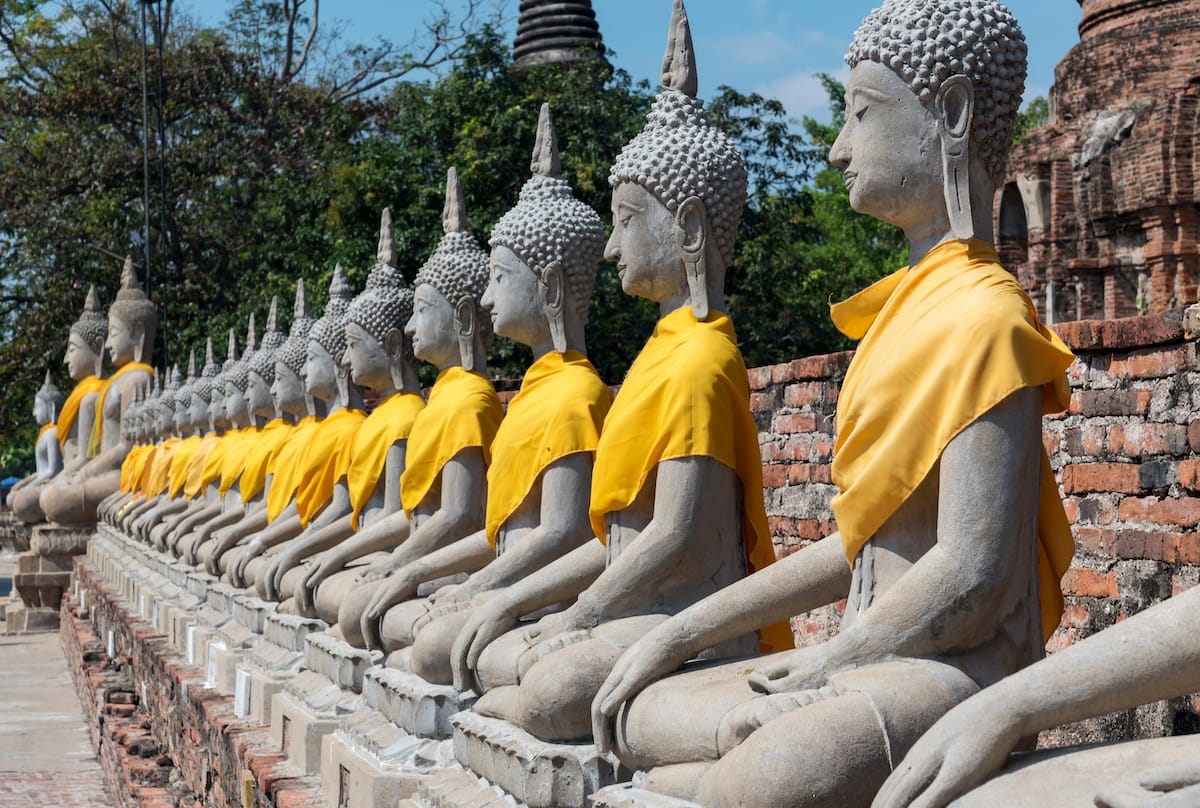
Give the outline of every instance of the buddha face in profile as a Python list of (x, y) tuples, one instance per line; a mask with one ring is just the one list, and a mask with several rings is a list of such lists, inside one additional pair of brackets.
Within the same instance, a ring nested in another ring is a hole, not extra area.
[(481, 300), (483, 308), (488, 311), (495, 333), (528, 345), (542, 341), (547, 330), (546, 317), (541, 301), (540, 281), (535, 272), (509, 248), (499, 244), (491, 250), (489, 283)]
[(247, 409), (247, 401), (245, 393), (235, 384), (228, 381), (225, 387), (224, 403), (227, 416), (231, 422), (240, 423), (246, 421)]
[(414, 304), (413, 313), (403, 332), (410, 337), (415, 357), (441, 368), (461, 363), (459, 344), (456, 338), (454, 309), (442, 294), (430, 284), (422, 283), (417, 286), (414, 292)]
[(72, 332), (69, 337), (68, 344), (64, 358), (70, 377), (75, 380), (81, 380), (96, 372), (100, 353), (92, 348), (79, 334)]
[(275, 404), (271, 390), (271, 386), (257, 371), (250, 371), (248, 378), (246, 397), (250, 411), (254, 414), (265, 417), (269, 417), (275, 414)]
[(119, 318), (110, 316), (108, 334), (105, 345), (114, 365), (119, 366), (126, 364), (134, 359), (135, 352), (141, 345), (143, 338), (140, 327), (136, 330)]
[(270, 391), (278, 411), (298, 414), (306, 411), (306, 394), (304, 380), (284, 362), (276, 362), (275, 369), (275, 378)]
[(624, 181), (615, 187), (612, 198), (613, 230), (605, 249), (605, 258), (616, 265), (623, 290), (628, 294), (661, 303), (687, 285), (680, 250), (683, 233), (675, 217), (660, 200), (640, 185)]
[(33, 408), (33, 416), (35, 421), (39, 426), (51, 423), (55, 418), (54, 408), (50, 400), (46, 397), (40, 394), (35, 396)]
[(914, 219), (927, 217), (930, 210), (944, 207), (944, 187), (938, 117), (930, 107), (922, 104), (906, 83), (893, 70), (876, 62), (862, 61), (851, 70), (846, 87), (846, 111), (844, 125), (830, 152), (830, 160), (843, 170), (852, 208), (857, 212), (869, 215), (906, 230), (915, 225)]
[(346, 353), (343, 361), (349, 368), (351, 381), (355, 384), (378, 390), (390, 385), (390, 372), (393, 358), (399, 355), (402, 342), (402, 335), (398, 329), (390, 329), (382, 342), (356, 322), (348, 322), (345, 329), (346, 341)]
[(200, 429), (205, 428), (209, 425), (210, 421), (208, 406), (203, 397), (194, 392), (190, 396), (187, 409), (189, 422), (194, 429)]
[(190, 415), (190, 406), (193, 396), (187, 391), (180, 391), (177, 395), (173, 415), (173, 421), (176, 431), (183, 432), (189, 431), (192, 427), (192, 421)]
[(337, 375), (338, 365), (324, 346), (314, 340), (308, 342), (306, 360), (303, 371), (305, 389), (308, 394), (318, 399), (327, 400), (332, 398), (337, 393)]
[(225, 428), (229, 426), (229, 417), (225, 405), (225, 399), (219, 386), (214, 385), (213, 390), (208, 408), (208, 414), (210, 422), (216, 427)]

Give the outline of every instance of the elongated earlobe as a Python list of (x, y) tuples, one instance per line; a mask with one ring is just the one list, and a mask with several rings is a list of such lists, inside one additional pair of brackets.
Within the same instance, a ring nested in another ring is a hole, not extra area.
[(974, 94), (971, 82), (966, 76), (958, 75), (949, 78), (940, 86), (935, 103), (942, 149), (945, 199), (952, 233), (961, 241), (976, 237), (970, 193), (970, 141), (974, 109)]
[(566, 327), (563, 309), (565, 304), (565, 279), (561, 264), (555, 260), (543, 270), (539, 286), (540, 300), (550, 329), (552, 342), (555, 351), (563, 353), (567, 350), (567, 342)]
[(693, 196), (683, 201), (676, 214), (676, 219), (682, 233), (680, 246), (694, 315), (698, 321), (708, 317), (709, 305), (707, 283), (707, 259), (706, 254), (708, 230), (708, 218), (703, 203), (698, 197)]
[(463, 368), (469, 371), (477, 371), (474, 344), (476, 329), (476, 323), (475, 319), (476, 309), (474, 300), (469, 296), (463, 295), (455, 306), (454, 318), (460, 353)]

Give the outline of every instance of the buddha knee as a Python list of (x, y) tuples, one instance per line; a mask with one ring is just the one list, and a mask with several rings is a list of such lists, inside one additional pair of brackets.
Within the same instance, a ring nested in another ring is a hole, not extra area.
[(429, 607), (427, 599), (421, 598), (402, 602), (388, 610), (383, 618), (380, 633), (385, 650), (389, 652), (411, 646), (415, 638), (414, 626), (416, 621), (428, 613)]
[(526, 729), (534, 735), (547, 740), (575, 741), (591, 737), (591, 703), (616, 662), (620, 651), (604, 641), (592, 640), (563, 649), (540, 660), (531, 667), (522, 678), (518, 703)]
[(448, 684), (454, 679), (450, 663), (450, 656), (453, 645), (470, 612), (465, 609), (463, 612), (433, 620), (419, 632), (414, 642), (410, 663), (412, 671), (431, 683)]
[(832, 688), (787, 693), (763, 695), (732, 707), (725, 715), (718, 726), (717, 739), (719, 753), (723, 756), (746, 740), (752, 733), (771, 721), (785, 714), (836, 695)]
[(364, 584), (350, 589), (338, 608), (337, 623), (340, 632), (349, 644), (360, 647), (365, 646), (365, 639), (362, 634), (360, 623), (361, 618), (375, 592), (377, 586), (373, 584)]

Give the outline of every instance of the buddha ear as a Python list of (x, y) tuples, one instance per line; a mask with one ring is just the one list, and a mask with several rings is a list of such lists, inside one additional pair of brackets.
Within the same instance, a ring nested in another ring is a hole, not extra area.
[(974, 95), (972, 83), (965, 75), (957, 75), (949, 78), (940, 85), (935, 101), (935, 110), (942, 147), (944, 191), (951, 231), (960, 241), (975, 237), (970, 191), (970, 143), (974, 114)]
[(709, 314), (709, 305), (707, 287), (706, 255), (709, 225), (707, 213), (702, 201), (697, 196), (690, 196), (681, 203), (676, 213), (676, 220), (681, 232), (680, 245), (693, 312), (697, 320), (704, 320)]
[(132, 327), (131, 337), (134, 345), (134, 361), (139, 363), (143, 361), (145, 329), (144, 324), (138, 323)]
[(474, 344), (477, 330), (476, 315), (476, 305), (474, 299), (468, 295), (464, 295), (456, 302), (454, 310), (454, 320), (463, 368), (471, 372), (477, 370), (476, 366)]
[(393, 327), (386, 332), (382, 341), (382, 345), (388, 356), (394, 360), (398, 359), (402, 356), (403, 342), (403, 335), (399, 329)]
[(556, 352), (564, 353), (567, 349), (567, 345), (564, 315), (565, 297), (565, 276), (560, 262), (552, 261), (543, 271), (538, 285), (540, 301), (550, 329), (553, 347)]

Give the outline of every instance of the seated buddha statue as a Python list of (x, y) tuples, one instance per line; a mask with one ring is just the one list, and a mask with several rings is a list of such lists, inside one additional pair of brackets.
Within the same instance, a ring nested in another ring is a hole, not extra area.
[[(35, 468), (33, 473), (20, 480), (8, 493), (7, 504), (12, 507), (16, 498), (24, 491), (32, 491), (38, 489), (61, 471), (63, 467), (63, 457), (58, 438), (57, 427), (58, 413), (63, 404), (63, 396), (53, 381), (49, 370), (47, 370), (44, 382), (34, 396), (33, 417), (39, 428), (34, 447)], [(36, 502), (36, 494), (32, 501)]]
[[(845, 122), (829, 156), (845, 173), (852, 208), (901, 228), (909, 240), (911, 264), (831, 309), (837, 328), (859, 342), (838, 396), (832, 477), (840, 490), (831, 503), (839, 531), (710, 596), (645, 633), (618, 661), (593, 702), (594, 731), (601, 750), (613, 749), (626, 766), (645, 771), (646, 788), (712, 805), (868, 805), (891, 770), (921, 734), (956, 703), (1040, 658), (1063, 609), (1059, 579), (1074, 552), (1072, 537), (1041, 440), (1041, 415), (1067, 406), (1070, 351), (1039, 320), (1029, 298), (1000, 263), (992, 243), (992, 200), (1012, 139), (1025, 73), (1026, 45), (1016, 20), (997, 0), (886, 1), (866, 18), (849, 48)], [(691, 662), (685, 672), (669, 676), (709, 645), (846, 597), (840, 632), (827, 642), (720, 666)]]
[[(619, 657), (639, 638), (675, 614), (775, 560), (764, 509), (757, 429), (749, 408), (749, 381), (730, 318), (722, 312), (725, 271), (731, 260), (747, 186), (746, 169), (734, 143), (711, 123), (696, 93), (690, 35), (682, 7), (677, 4), (663, 72), (664, 91), (656, 98), (644, 129), (621, 152), (611, 172), (613, 229), (605, 254), (617, 269), (624, 292), (656, 302), (661, 318), (630, 369), (604, 423), (593, 467), (589, 509), (595, 540), (498, 593), (473, 615), (454, 644), (456, 662), (483, 691), (475, 711), (505, 720), (547, 741), (581, 741), (591, 737), (591, 700)], [(752, 626), (701, 648), (711, 658), (750, 653), (761, 646)], [(570, 607), (489, 641), (520, 618), (577, 594)], [(791, 635), (783, 624), (764, 631), (760, 641), (771, 648), (790, 647)]]

